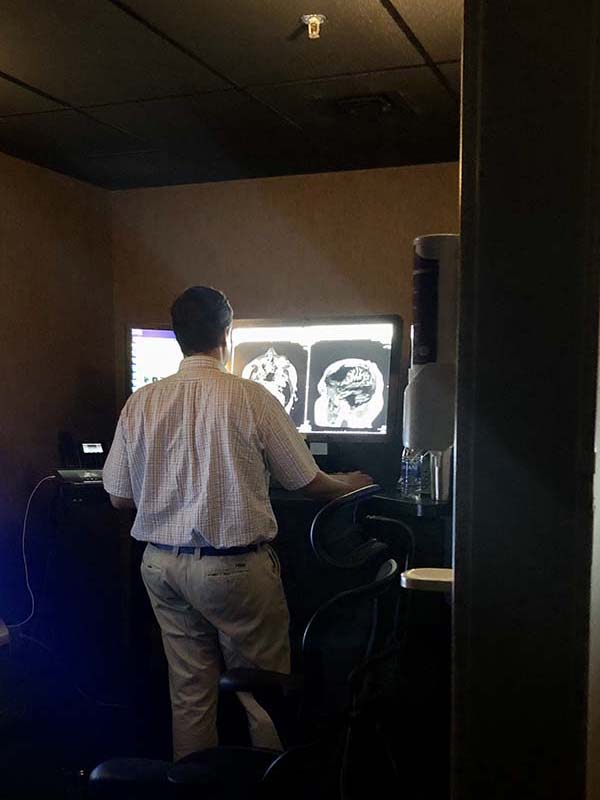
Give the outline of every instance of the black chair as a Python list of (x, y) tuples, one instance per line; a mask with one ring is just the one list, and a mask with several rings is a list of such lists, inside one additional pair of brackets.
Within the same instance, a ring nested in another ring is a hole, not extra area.
[(379, 485), (373, 484), (348, 493), (329, 502), (318, 511), (313, 520), (310, 532), (311, 545), (314, 553), (320, 563), (338, 569), (355, 571), (387, 552), (387, 545), (379, 540), (368, 530), (363, 521), (357, 523), (357, 515), (359, 504), (382, 490)]
[[(413, 531), (407, 524), (395, 518), (364, 512), (364, 502), (383, 490), (379, 485), (373, 484), (342, 496), (325, 505), (315, 516), (311, 526), (310, 535), (312, 549), (319, 563), (340, 576), (335, 580), (341, 588), (342, 582), (355, 584), (368, 581), (373, 573), (373, 568), (382, 563), (384, 558), (392, 558), (398, 563), (401, 573), (413, 566), (415, 543)], [(390, 605), (391, 594), (387, 596), (387, 608), (378, 610), (384, 616), (379, 626), (390, 645), (399, 645), (405, 641), (410, 598), (409, 594), (402, 592), (395, 596), (395, 605)]]
[[(158, 789), (160, 796), (197, 797), (203, 800), (248, 797), (263, 798), (280, 797), (317, 800), (349, 796), (348, 785), (360, 786), (360, 775), (371, 774), (364, 761), (364, 724), (371, 725), (369, 663), (378, 664), (395, 631), (391, 630), (397, 615), (381, 613), (384, 606), (396, 609), (400, 588), (398, 561), (386, 557), (387, 547), (378, 540), (375, 520), (356, 521), (356, 505), (379, 490), (377, 485), (350, 493), (324, 506), (316, 516), (311, 532), (311, 541), (318, 561), (351, 572), (362, 571), (362, 581), (328, 599), (314, 613), (303, 631), (300, 670), (291, 675), (265, 671), (238, 669), (223, 673), (220, 684), (222, 692), (251, 691), (272, 715), (285, 748), (283, 752), (247, 747), (217, 747), (193, 754), (169, 767), (161, 764)], [(95, 791), (127, 783), (125, 760), (113, 760), (97, 766), (89, 782)], [(339, 512), (351, 510), (350, 525), (339, 526), (334, 523)], [(401, 529), (405, 544), (405, 564), (411, 553), (412, 539)], [(140, 761), (132, 762), (139, 783)], [(361, 756), (354, 749), (356, 741), (361, 743)], [(377, 756), (369, 751), (370, 760)]]

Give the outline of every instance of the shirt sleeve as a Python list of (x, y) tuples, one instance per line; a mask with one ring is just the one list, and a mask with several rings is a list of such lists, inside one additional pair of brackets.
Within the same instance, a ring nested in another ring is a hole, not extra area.
[(284, 488), (292, 491), (304, 487), (314, 479), (319, 471), (318, 467), (303, 438), (294, 425), (291, 419), (278, 401), (269, 393), (265, 391), (265, 400), (266, 406), (260, 426), (262, 439), (269, 468), (273, 476)]
[(105, 490), (111, 495), (119, 497), (133, 499), (133, 493), (131, 483), (126, 437), (123, 422), (123, 417), (121, 413), (115, 432), (112, 444), (103, 468), (103, 482)]

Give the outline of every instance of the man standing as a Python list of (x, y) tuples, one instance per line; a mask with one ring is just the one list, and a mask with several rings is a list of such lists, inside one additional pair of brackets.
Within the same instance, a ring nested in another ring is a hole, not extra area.
[[(173, 329), (184, 356), (177, 374), (135, 391), (123, 408), (103, 471), (104, 486), (116, 508), (137, 508), (132, 537), (148, 542), (140, 571), (160, 628), (168, 665), (172, 713), (174, 759), (217, 744), (216, 714), (220, 668), (248, 667), (290, 672), (288, 611), (279, 573), (278, 560), (269, 544), (278, 531), (269, 498), (269, 472), (286, 489), (303, 491), (307, 496), (330, 499), (374, 482), (361, 472), (332, 477), (319, 470), (303, 439), (278, 401), (262, 386), (227, 373), (228, 341), (233, 312), (224, 294), (210, 287), (191, 287), (175, 300), (171, 309)], [(254, 746), (281, 747), (269, 718), (249, 694), (241, 693)]]

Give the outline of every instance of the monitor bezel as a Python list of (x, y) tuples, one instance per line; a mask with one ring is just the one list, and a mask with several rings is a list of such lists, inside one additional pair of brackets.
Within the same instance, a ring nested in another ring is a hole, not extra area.
[[(301, 434), (307, 441), (346, 443), (360, 442), (367, 444), (385, 444), (394, 441), (399, 435), (402, 418), (402, 401), (401, 394), (403, 367), (403, 344), (404, 322), (399, 314), (378, 314), (374, 315), (362, 314), (350, 315), (341, 315), (268, 318), (233, 318), (232, 328), (241, 327), (292, 327), (296, 325), (392, 323), (394, 327), (394, 338), (399, 340), (392, 343), (390, 364), (387, 430), (385, 434), (368, 434), (357, 432), (343, 434), (317, 431), (305, 432)], [(172, 330), (172, 325), (165, 323), (148, 322), (143, 324), (137, 323), (126, 323), (126, 342), (125, 399), (132, 395), (132, 329), (151, 330)]]
[(348, 443), (359, 442), (367, 444), (386, 444), (395, 440), (400, 432), (402, 399), (400, 393), (402, 383), (403, 359), (403, 318), (397, 314), (344, 314), (346, 315), (313, 316), (282, 318), (251, 318), (233, 319), (232, 329), (239, 327), (291, 327), (305, 325), (392, 323), (394, 327), (394, 341), (391, 349), (388, 406), (388, 421), (386, 434), (368, 434), (358, 431), (344, 434), (320, 431), (302, 432), (301, 435), (309, 442), (317, 442)]

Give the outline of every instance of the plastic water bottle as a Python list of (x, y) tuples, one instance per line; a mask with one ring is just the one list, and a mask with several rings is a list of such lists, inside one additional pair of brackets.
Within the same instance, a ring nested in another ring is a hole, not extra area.
[(431, 451), (427, 450), (428, 451), (420, 451), (420, 483), (419, 500), (430, 500), (432, 495), (432, 467), (433, 455)]
[(432, 456), (431, 452), (413, 448), (404, 447), (402, 454), (400, 479), (398, 484), (400, 493), (404, 499), (418, 502), (431, 499), (432, 487), (431, 474)]
[(422, 451), (408, 447), (404, 447), (402, 454), (401, 465), (401, 471), (399, 483), (400, 494), (403, 498), (416, 501), (420, 498), (421, 488), (421, 461)]

